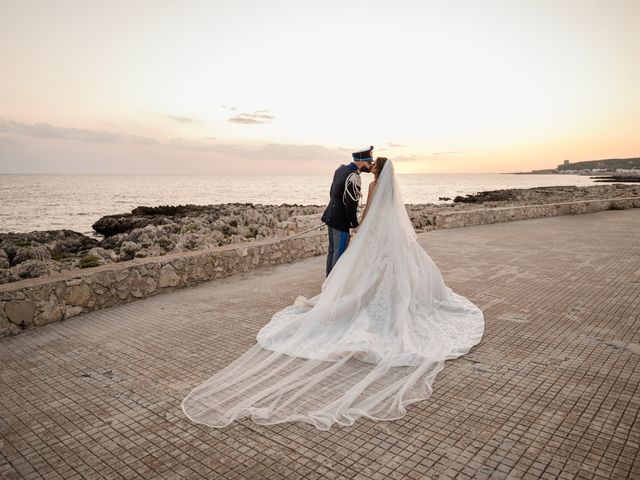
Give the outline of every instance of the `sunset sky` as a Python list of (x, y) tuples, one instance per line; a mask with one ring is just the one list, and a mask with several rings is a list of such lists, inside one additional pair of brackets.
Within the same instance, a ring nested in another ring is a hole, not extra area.
[(565, 159), (573, 161), (640, 155), (640, 0), (374, 1), (278, 1), (0, 0), (0, 173), (322, 173), (350, 160), (350, 152), (374, 144), (376, 154), (394, 158), (401, 173), (508, 172), (555, 167)]

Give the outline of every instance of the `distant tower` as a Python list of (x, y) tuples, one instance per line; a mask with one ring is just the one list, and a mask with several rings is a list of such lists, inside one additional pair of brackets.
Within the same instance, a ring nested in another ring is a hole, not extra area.
[(569, 165), (570, 163), (571, 162), (567, 159), (568, 160), (564, 160), (563, 164), (565, 165)]

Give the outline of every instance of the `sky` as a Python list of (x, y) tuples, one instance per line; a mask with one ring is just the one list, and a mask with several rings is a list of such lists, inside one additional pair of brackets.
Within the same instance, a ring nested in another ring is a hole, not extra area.
[(640, 0), (399, 0), (385, 1), (233, 0), (223, 1), (109, 0), (0, 0), (0, 173), (160, 173), (164, 174), (267, 173), (325, 173), (351, 160), (351, 152), (374, 145), (374, 155), (392, 158), (399, 173), (498, 173), (553, 168), (566, 159), (573, 161), (640, 156)]

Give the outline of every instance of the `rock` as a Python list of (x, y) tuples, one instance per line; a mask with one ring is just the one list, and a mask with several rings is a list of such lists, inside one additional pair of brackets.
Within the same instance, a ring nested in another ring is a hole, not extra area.
[(60, 304), (59, 306), (56, 296), (52, 292), (48, 301), (42, 308), (41, 312), (36, 315), (34, 321), (34, 325), (44, 325), (53, 322), (60, 321), (64, 316), (64, 309)]
[(91, 297), (92, 293), (91, 287), (85, 284), (80, 284), (82, 285), (77, 285), (67, 288), (66, 292), (64, 296), (64, 300), (65, 304), (70, 305), (84, 306), (88, 302)]
[(101, 247), (106, 249), (117, 250), (125, 239), (127, 238), (127, 234), (115, 234), (115, 235), (107, 237), (101, 242)]
[(17, 334), (21, 332), (21, 328), (17, 325), (8, 320), (6, 317), (0, 316), (0, 336), (11, 335)]
[(204, 236), (198, 234), (193, 233), (181, 236), (175, 246), (174, 251), (191, 251), (199, 249), (203, 247), (206, 242)]
[(35, 303), (31, 300), (14, 300), (6, 303), (5, 308), (5, 312), (9, 320), (16, 325), (29, 326), (33, 323), (33, 319), (35, 311)]
[(8, 269), (11, 265), (7, 253), (2, 249), (0, 249), (0, 269)]
[(66, 307), (65, 311), (64, 312), (64, 319), (67, 319), (78, 315), (82, 313), (83, 309), (82, 307), (78, 306), (73, 306), (71, 307)]
[(160, 271), (159, 286), (163, 288), (165, 287), (178, 286), (180, 279), (172, 265), (168, 264), (165, 264)]
[(126, 279), (127, 279), (130, 274), (130, 269), (126, 268), (124, 268), (116, 270), (115, 275), (116, 282), (121, 283)]
[(57, 271), (53, 262), (33, 259), (28, 259), (11, 268), (20, 279), (34, 278)]
[(95, 267), (99, 266), (103, 264), (101, 258), (93, 255), (84, 255), (78, 263), (78, 267), (82, 269)]
[(185, 263), (184, 259), (178, 258), (177, 258), (173, 260), (171, 264), (174, 268), (178, 270), (182, 270), (184, 268), (185, 264)]
[(596, 176), (589, 178), (594, 179), (594, 182), (627, 182), (640, 183), (640, 175), (628, 175), (612, 174), (614, 175), (602, 176)]
[(20, 277), (14, 270), (10, 269), (0, 269), (0, 284), (3, 284), (18, 281), (22, 279)]
[(23, 300), (27, 299), (26, 290), (20, 289), (22, 290), (17, 290), (4, 292), (1, 296), (5, 301), (12, 300)]
[[(59, 261), (66, 257), (72, 257), (85, 252), (94, 246), (98, 246), (99, 242), (95, 239), (71, 230), (48, 230), (44, 231), (35, 231), (27, 233), (0, 233), (0, 249), (3, 249), (14, 265), (25, 259), (51, 259)], [(39, 247), (40, 250), (34, 254), (29, 254), (29, 248)], [(43, 251), (40, 247), (47, 248), (48, 254)]]
[[(35, 231), (27, 233), (0, 233), (0, 268), (6, 267), (6, 261), (16, 269), (10, 274), (0, 273), (0, 282), (18, 281), (22, 278), (32, 278), (59, 271), (62, 267), (75, 268), (74, 258), (81, 255), (89, 249), (98, 245), (97, 240), (70, 230), (48, 230), (46, 231)], [(23, 264), (30, 262), (27, 266)]]
[(123, 260), (127, 260), (132, 259), (135, 255), (142, 247), (142, 246), (138, 244), (131, 241), (124, 241), (120, 247), (120, 253), (119, 258)]
[(100, 259), (100, 263), (103, 264), (114, 263), (118, 261), (118, 257), (116, 253), (112, 250), (107, 249), (100, 247), (94, 247), (87, 252), (87, 255), (97, 257)]
[(48, 249), (43, 244), (38, 246), (32, 246), (18, 247), (12, 263), (16, 265), (30, 259), (37, 260), (46, 261), (51, 259), (51, 255)]
[(453, 201), (455, 202), (476, 203), (482, 203), (492, 201), (509, 201), (514, 200), (517, 196), (517, 189), (508, 189), (504, 190), (483, 191), (476, 194), (468, 194), (464, 197), (460, 196), (456, 196)]
[(116, 296), (121, 300), (127, 300), (129, 296), (129, 292), (127, 289), (123, 289), (121, 290), (117, 290), (116, 292)]
[(156, 283), (152, 278), (146, 277), (137, 269), (132, 269), (127, 279), (127, 282), (122, 282), (116, 287), (121, 290), (130, 292), (134, 297), (141, 298), (152, 292), (156, 287)]
[(142, 298), (147, 296), (152, 293), (156, 289), (157, 285), (153, 278), (139, 276), (130, 286), (130, 291), (133, 296), (138, 298)]
[(92, 275), (94, 282), (102, 287), (109, 287), (113, 282), (116, 277), (115, 273), (112, 271), (107, 270), (107, 271), (100, 272), (96, 274)]
[[(28, 298), (35, 301), (37, 305), (41, 305), (46, 302), (50, 300), (52, 294), (55, 294), (55, 288), (53, 284), (43, 284), (45, 285), (30, 288), (25, 290), (28, 294)], [(26, 295), (22, 298), (27, 298), (27, 293)]]
[(184, 270), (184, 275), (191, 280), (200, 281), (208, 278), (208, 272), (210, 271), (210, 267), (206, 265), (205, 261), (197, 263), (191, 263), (186, 266)]
[(147, 216), (130, 213), (126, 214), (109, 215), (101, 218), (91, 226), (98, 233), (108, 237), (121, 233), (127, 233), (136, 228), (141, 228), (146, 226), (150, 223), (156, 225), (164, 224), (170, 221), (162, 216), (154, 216), (150, 218)]
[[(138, 207), (129, 214), (122, 214), (123, 221), (128, 226), (121, 232), (112, 236), (121, 235), (123, 239), (141, 245), (141, 249), (146, 256), (157, 256), (173, 251), (185, 251), (205, 248), (243, 241), (255, 238), (260, 228), (267, 229), (262, 232), (264, 236), (272, 236), (276, 234), (277, 222), (294, 217), (306, 218), (309, 223), (309, 216), (313, 217), (312, 223), (317, 224), (323, 206), (309, 206), (232, 204), (198, 206), (194, 205), (150, 207)], [(112, 248), (117, 251), (119, 243), (112, 241), (111, 237), (107, 237), (101, 245), (105, 248)], [(110, 216), (108, 220), (113, 224), (115, 216)], [(302, 220), (294, 221), (300, 228)], [(127, 256), (118, 252), (123, 261)]]
[(640, 185), (598, 185), (581, 187), (568, 185), (570, 186), (554, 186), (517, 189), (507, 189), (478, 192), (477, 194), (469, 194), (464, 197), (458, 196), (454, 198), (454, 203), (501, 204), (507, 203), (514, 204), (533, 204), (567, 202), (582, 200), (619, 197), (640, 195)]

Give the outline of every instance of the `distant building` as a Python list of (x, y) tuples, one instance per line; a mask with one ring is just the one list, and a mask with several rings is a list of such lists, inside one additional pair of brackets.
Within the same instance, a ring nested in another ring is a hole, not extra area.
[(569, 165), (570, 163), (571, 162), (567, 159), (568, 160), (564, 160), (563, 165)]

